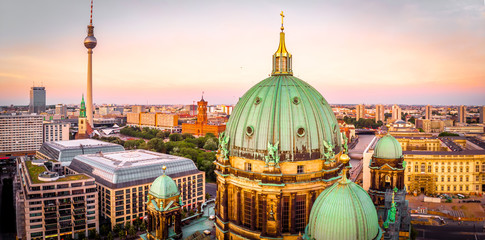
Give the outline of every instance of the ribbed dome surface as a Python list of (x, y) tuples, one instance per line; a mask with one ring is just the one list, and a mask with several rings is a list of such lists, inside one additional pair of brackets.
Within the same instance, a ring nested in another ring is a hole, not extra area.
[(160, 199), (164, 199), (172, 197), (178, 195), (180, 195), (180, 192), (176, 184), (172, 178), (164, 174), (163, 175), (156, 178), (154, 182), (152, 184), (149, 190), (149, 194), (150, 194)]
[(387, 134), (378, 141), (374, 150), (374, 152), (373, 157), (377, 158), (388, 159), (398, 159), (402, 157), (402, 148), (399, 142), (392, 136), (388, 134)]
[(338, 124), (332, 109), (320, 93), (306, 82), (290, 75), (275, 75), (261, 81), (244, 94), (235, 107), (226, 127), (226, 135), (230, 137), (229, 146), (229, 155), (262, 160), (267, 153), (268, 143), (274, 144), (279, 141), (279, 153), (281, 161), (290, 160), (308, 160), (322, 158), (325, 149), (323, 141), (333, 144), (335, 152), (339, 152), (341, 148), (340, 132)]
[(307, 239), (326, 240), (326, 239), (333, 240), (339, 239), (340, 240), (361, 240), (374, 239), (381, 234), (376, 209), (371, 199), (367, 193), (363, 188), (349, 180), (345, 179), (344, 183), (340, 181), (323, 191), (316, 200), (311, 211), (308, 224), (305, 233)]

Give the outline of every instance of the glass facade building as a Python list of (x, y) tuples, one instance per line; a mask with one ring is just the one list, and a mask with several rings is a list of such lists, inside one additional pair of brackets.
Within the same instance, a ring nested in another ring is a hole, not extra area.
[(190, 209), (195, 208), (204, 201), (205, 189), (205, 173), (198, 170), (195, 164), (192, 160), (186, 158), (144, 150), (128, 150), (130, 151), (114, 152), (108, 153), (104, 152), (93, 154), (75, 156), (66, 171), (71, 174), (80, 173), (84, 173), (95, 178), (99, 194), (101, 216), (109, 220), (113, 226), (140, 218), (146, 215), (146, 208), (145, 204), (149, 189), (153, 181), (162, 174), (162, 167), (167, 166), (165, 173), (173, 179), (177, 184), (181, 193), (180, 197), (184, 204), (185, 208)]
[(37, 157), (45, 159), (56, 160), (61, 162), (62, 166), (68, 166), (74, 158), (76, 156), (86, 154), (90, 154), (102, 152), (105, 153), (109, 152), (113, 152), (124, 151), (124, 147), (120, 145), (101, 141), (92, 139), (82, 139), (78, 140), (61, 141), (49, 142), (45, 142), (37, 153)]
[(40, 113), (45, 112), (46, 108), (46, 94), (45, 87), (32, 87), (30, 91), (30, 99), (29, 112), (32, 113)]

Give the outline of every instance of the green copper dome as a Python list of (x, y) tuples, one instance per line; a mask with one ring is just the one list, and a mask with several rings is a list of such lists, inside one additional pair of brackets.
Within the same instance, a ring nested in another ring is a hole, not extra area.
[(380, 239), (382, 234), (381, 230), (378, 223), (378, 217), (376, 209), (370, 197), (364, 189), (350, 180), (344, 178), (339, 181), (322, 192), (315, 201), (313, 205), (305, 232), (305, 239), (311, 239), (324, 240), (326, 239), (333, 240), (337, 239), (342, 240), (361, 240)]
[(377, 158), (388, 159), (397, 159), (402, 158), (403, 154), (402, 153), (402, 148), (399, 142), (392, 136), (388, 134), (387, 134), (378, 141), (374, 150), (374, 152), (373, 157)]
[(225, 134), (229, 139), (229, 156), (235, 156), (263, 160), (268, 151), (268, 144), (278, 144), (278, 152), (281, 161), (308, 160), (322, 158), (325, 151), (325, 145), (331, 146), (336, 154), (341, 150), (340, 130), (334, 114), (330, 106), (321, 94), (309, 84), (289, 74), (274, 75), (261, 81), (244, 94), (235, 107), (227, 124)]
[(163, 175), (158, 177), (152, 184), (148, 193), (160, 199), (165, 199), (178, 195), (180, 195), (180, 192), (176, 184), (172, 178), (164, 174)]

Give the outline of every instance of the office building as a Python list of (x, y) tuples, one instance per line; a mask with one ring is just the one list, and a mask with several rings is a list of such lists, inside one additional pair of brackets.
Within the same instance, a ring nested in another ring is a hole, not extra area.
[(123, 146), (117, 144), (105, 142), (97, 140), (91, 139), (79, 139), (81, 140), (58, 141), (50, 142), (46, 142), (42, 145), (40, 149), (36, 154), (37, 157), (42, 159), (53, 160), (60, 162), (64, 166), (68, 166), (74, 158), (75, 156), (85, 154), (90, 154), (102, 152), (104, 153), (124, 151)]
[(178, 128), (178, 122), (179, 116), (175, 114), (151, 113), (127, 113), (127, 125), (137, 127), (144, 128), (142, 127), (156, 128), (162, 130), (167, 130), (172, 132)]
[(427, 105), (425, 108), (425, 119), (430, 120), (431, 120), (432, 114), (432, 109), (430, 105)]
[(392, 106), (392, 120), (401, 120), (402, 110), (399, 106), (395, 104), (395, 105)]
[(30, 94), (29, 114), (30, 113), (35, 113), (39, 114), (45, 112), (46, 108), (46, 92), (45, 87), (31, 87)]
[(383, 105), (379, 104), (378, 104), (374, 107), (376, 107), (375, 112), (375, 120), (376, 122), (380, 121), (384, 123), (385, 122), (384, 107)]
[(466, 123), (466, 107), (463, 105), (462, 105), (458, 107), (458, 122), (461, 123)]
[(67, 106), (62, 104), (57, 104), (55, 109), (55, 113), (56, 115), (60, 115), (64, 117), (67, 117)]
[(130, 112), (135, 113), (141, 113), (145, 112), (145, 106), (143, 106), (137, 105), (139, 106), (132, 106), (132, 111)]
[(49, 171), (45, 165), (49, 162), (45, 160), (30, 160), (24, 156), (17, 159), (17, 175), (15, 179), (15, 184), (17, 231), (17, 236), (23, 239), (29, 240), (54, 239), (58, 240), (65, 239), (70, 235), (73, 238), (78, 238), (80, 233), (87, 235), (89, 230), (94, 229), (99, 231), (98, 207), (98, 195), (94, 178), (88, 176), (84, 174), (77, 174), (64, 176), (60, 176), (57, 172)]
[(195, 209), (204, 201), (205, 189), (205, 172), (199, 171), (192, 160), (186, 158), (144, 150), (131, 150), (125, 151), (108, 153), (104, 151), (96, 154), (79, 155), (75, 157), (67, 169), (67, 173), (84, 173), (95, 178), (97, 187), (100, 194), (101, 209), (100, 210), (101, 216), (109, 220), (113, 226), (130, 222), (134, 219), (146, 216), (146, 211), (145, 202), (147, 201), (148, 191), (153, 181), (162, 174), (162, 166), (167, 166), (166, 175), (170, 176), (177, 184), (184, 207), (188, 209)]
[(43, 141), (43, 116), (33, 115), (0, 115), (0, 156), (19, 156), (27, 154), (32, 155), (39, 149)]
[(70, 123), (56, 122), (44, 122), (43, 125), (43, 142), (60, 141), (65, 141), (69, 140), (70, 133), (69, 131), (70, 127)]
[(479, 123), (484, 124), (485, 122), (485, 106), (480, 106), (479, 109)]
[(356, 119), (357, 121), (362, 118), (365, 118), (365, 105), (363, 104), (358, 104), (360, 105), (356, 105)]

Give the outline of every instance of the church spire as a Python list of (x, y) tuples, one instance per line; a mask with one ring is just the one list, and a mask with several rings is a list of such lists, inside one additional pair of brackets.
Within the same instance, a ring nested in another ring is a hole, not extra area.
[(284, 17), (283, 10), (280, 15), (281, 17), (281, 25), (280, 40), (278, 48), (278, 50), (274, 53), (273, 58), (273, 66), (272, 75), (293, 75), (292, 68), (292, 55), (287, 51), (285, 43), (285, 37), (283, 20), (285, 16)]
[(82, 96), (82, 100), (80, 106), (80, 112), (79, 117), (82, 118), (86, 118), (86, 110), (84, 98), (84, 93)]

